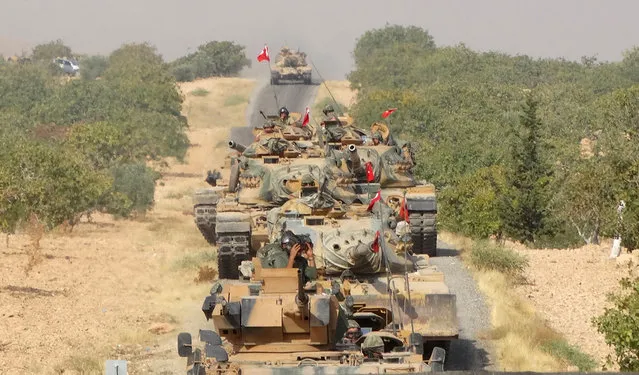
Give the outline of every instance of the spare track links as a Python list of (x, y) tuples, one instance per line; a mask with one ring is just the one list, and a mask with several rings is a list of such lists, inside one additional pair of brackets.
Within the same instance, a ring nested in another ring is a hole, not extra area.
[(212, 204), (201, 204), (194, 207), (195, 222), (199, 230), (208, 243), (212, 245), (217, 245), (216, 236), (216, 205)]
[(247, 232), (239, 232), (235, 233), (230, 232), (226, 233), (218, 233), (218, 263), (219, 279), (239, 279), (239, 273), (238, 268), (243, 260), (250, 260), (250, 234)]
[(437, 240), (436, 217), (436, 212), (416, 211), (411, 211), (409, 218), (414, 251), (419, 254), (425, 254), (431, 257), (435, 257), (437, 254)]

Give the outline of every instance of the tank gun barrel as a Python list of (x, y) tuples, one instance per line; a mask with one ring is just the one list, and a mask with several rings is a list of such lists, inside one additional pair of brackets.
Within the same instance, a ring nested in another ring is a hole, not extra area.
[(352, 172), (357, 175), (360, 175), (365, 172), (363, 169), (360, 157), (359, 156), (355, 145), (354, 144), (350, 144), (349, 146), (348, 144), (349, 156), (352, 166)]
[(298, 269), (297, 273), (298, 279), (298, 290), (297, 295), (295, 299), (298, 306), (298, 307), (302, 308), (306, 306), (308, 304), (309, 298), (307, 294), (305, 293), (304, 288), (304, 279), (303, 274), (301, 269)]
[(228, 145), (229, 145), (230, 148), (236, 150), (241, 153), (245, 151), (246, 150), (246, 146), (240, 144), (234, 141), (229, 141)]

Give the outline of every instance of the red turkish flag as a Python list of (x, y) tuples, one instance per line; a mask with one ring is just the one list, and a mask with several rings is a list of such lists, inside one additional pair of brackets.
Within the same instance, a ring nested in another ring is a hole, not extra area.
[(381, 190), (379, 190), (376, 194), (371, 200), (367, 209), (367, 211), (373, 210), (372, 209), (376, 202), (380, 201), (382, 197), (381, 194)]
[(368, 163), (367, 161), (365, 165), (367, 182), (373, 182), (375, 178), (373, 167), (371, 162), (369, 161)]
[(381, 118), (386, 118), (395, 111), (398, 109), (396, 108), (393, 108), (389, 109), (383, 112), (381, 116), (383, 117)]
[(302, 123), (302, 127), (304, 127), (309, 124), (310, 118), (310, 110), (307, 106), (306, 109), (306, 110)]
[(406, 223), (410, 223), (409, 218), (409, 212), (407, 206), (406, 199), (404, 198), (403, 197), (399, 213), (399, 217), (403, 219)]
[(380, 232), (378, 231), (376, 231), (375, 239), (371, 245), (371, 251), (375, 253), (378, 253), (380, 248), (379, 243)]
[(268, 48), (266, 44), (265, 45), (261, 52), (258, 54), (257, 59), (258, 62), (267, 61), (271, 62), (270, 61), (270, 58)]

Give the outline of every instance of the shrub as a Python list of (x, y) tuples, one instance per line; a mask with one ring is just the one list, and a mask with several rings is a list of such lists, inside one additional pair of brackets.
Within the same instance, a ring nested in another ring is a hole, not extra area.
[[(639, 371), (639, 277), (633, 279), (629, 278), (624, 278), (620, 281), (621, 291), (620, 293), (610, 295), (609, 299), (613, 306), (612, 308), (606, 308), (603, 314), (593, 319), (592, 322), (596, 327), (598, 331), (604, 335), (605, 342), (614, 348), (616, 362), (618, 363), (621, 371), (630, 371), (634, 372)], [(608, 356), (608, 363), (612, 365), (612, 357)]]
[(525, 268), (528, 266), (528, 259), (501, 245), (493, 244), (488, 241), (477, 241), (473, 246), (470, 255), (471, 264), (478, 269), (483, 270), (492, 270), (500, 272), (506, 275), (516, 282), (523, 282)]
[[(152, 207), (154, 202), (155, 182), (159, 177), (157, 173), (143, 164), (124, 164), (115, 168), (113, 172), (114, 179), (113, 188), (114, 194), (109, 199), (115, 199), (115, 201), (108, 202), (112, 204), (109, 208), (111, 213), (121, 216), (127, 216), (134, 212), (139, 213), (143, 213)], [(126, 200), (121, 199), (126, 196)]]

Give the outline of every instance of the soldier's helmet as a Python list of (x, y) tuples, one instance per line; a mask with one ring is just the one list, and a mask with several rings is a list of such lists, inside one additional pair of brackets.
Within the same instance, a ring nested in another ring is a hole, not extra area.
[(263, 124), (263, 128), (268, 128), (270, 129), (275, 127), (276, 126), (274, 122), (272, 121), (267, 121)]
[(286, 54), (290, 52), (290, 49), (286, 46), (285, 46), (281, 48), (281, 52), (284, 54)]
[(291, 231), (290, 230), (286, 230), (282, 235), (280, 239), (280, 243), (282, 247), (283, 248), (288, 251), (296, 244), (300, 243), (300, 241), (298, 237)]
[(377, 335), (368, 335), (365, 339), (361, 346), (362, 352), (370, 358), (374, 358), (376, 354), (378, 355), (384, 352), (384, 345), (383, 341), (381, 337)]
[(376, 132), (372, 135), (372, 139), (376, 139), (380, 141), (384, 140), (383, 139), (383, 137), (381, 133), (380, 132)]
[(284, 113), (287, 117), (289, 116), (289, 112), (287, 108), (285, 107), (281, 107), (279, 111), (280, 116)]
[(355, 320), (349, 319), (348, 322), (348, 329), (356, 328), (360, 328), (360, 326)]
[(323, 112), (325, 114), (329, 113), (334, 112), (334, 110), (332, 106), (332, 105), (329, 104), (324, 107)]

